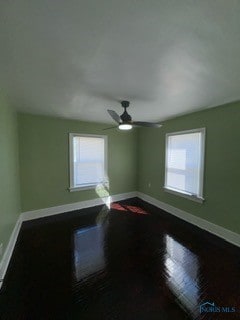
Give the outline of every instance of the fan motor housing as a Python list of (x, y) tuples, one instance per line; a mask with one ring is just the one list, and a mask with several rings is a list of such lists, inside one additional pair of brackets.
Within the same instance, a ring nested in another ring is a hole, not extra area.
[(128, 114), (126, 110), (125, 110), (121, 116), (120, 117), (123, 122), (131, 122), (132, 120), (131, 116)]
[(126, 110), (126, 108), (128, 108), (130, 104), (130, 102), (128, 101), (122, 101), (121, 104), (124, 109), (124, 111), (122, 115), (120, 116), (121, 120), (125, 123), (126, 122), (131, 122), (132, 120), (131, 116), (130, 116)]

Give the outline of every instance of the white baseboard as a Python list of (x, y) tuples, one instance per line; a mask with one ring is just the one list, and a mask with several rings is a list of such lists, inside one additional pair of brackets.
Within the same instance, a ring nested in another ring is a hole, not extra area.
[(0, 289), (1, 289), (6, 272), (12, 255), (17, 239), (21, 226), (22, 223), (21, 216), (20, 216), (16, 223), (11, 235), (10, 239), (6, 248), (2, 259), (0, 263)]
[(203, 219), (193, 215), (147, 195), (140, 192), (131, 192), (127, 193), (119, 194), (107, 197), (78, 202), (59, 206), (36, 210), (25, 212), (21, 214), (14, 228), (0, 264), (0, 290), (12, 255), (14, 249), (21, 226), (22, 222), (25, 221), (41, 218), (66, 212), (72, 211), (104, 204), (109, 205), (111, 202), (124, 200), (130, 198), (137, 197), (177, 217), (197, 226), (198, 227), (211, 233), (239, 247), (240, 247), (240, 235), (229, 230), (214, 224)]
[(124, 200), (130, 198), (136, 197), (138, 192), (130, 192), (128, 193), (118, 194), (106, 197), (93, 199), (92, 200), (82, 201), (76, 203), (72, 203), (64, 205), (47, 208), (25, 212), (22, 213), (17, 221), (15, 226), (13, 230), (8, 244), (5, 251), (2, 259), (0, 263), (0, 289), (1, 289), (7, 269), (15, 246), (20, 229), (23, 221), (26, 221), (45, 217), (71, 211), (95, 206), (105, 204), (109, 206), (111, 202)]
[(182, 210), (160, 201), (146, 194), (139, 192), (137, 192), (137, 197), (163, 210), (185, 221), (197, 226), (198, 227), (215, 235), (239, 247), (240, 247), (240, 234), (231, 231), (220, 226), (198, 217)]
[(98, 198), (90, 200), (73, 203), (47, 208), (36, 210), (28, 211), (21, 214), (22, 221), (26, 221), (45, 217), (62, 213), (86, 208), (100, 205), (104, 204), (109, 205), (111, 202), (124, 200), (125, 199), (135, 197), (137, 196), (137, 192), (128, 192), (130, 193), (126, 193), (108, 196), (106, 197)]

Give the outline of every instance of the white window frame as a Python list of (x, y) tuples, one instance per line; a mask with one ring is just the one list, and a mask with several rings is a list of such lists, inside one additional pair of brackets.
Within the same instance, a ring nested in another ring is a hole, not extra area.
[(79, 186), (75, 186), (74, 183), (74, 171), (73, 158), (73, 138), (76, 137), (87, 137), (100, 138), (104, 139), (104, 172), (105, 174), (103, 184), (107, 184), (108, 182), (108, 175), (107, 171), (108, 165), (107, 159), (108, 161), (108, 139), (107, 135), (99, 135), (89, 134), (73, 133), (69, 133), (69, 181), (70, 185), (69, 190), (71, 192), (84, 190), (95, 189), (98, 184), (83, 184)]
[[(166, 135), (165, 156), (165, 168), (164, 187), (164, 191), (168, 192), (172, 194), (176, 195), (201, 203), (205, 200), (203, 196), (204, 174), (205, 152), (205, 150), (206, 128), (199, 128), (195, 129), (181, 131), (168, 133)], [(166, 186), (167, 176), (167, 172), (168, 150), (168, 138), (171, 136), (186, 134), (196, 133), (197, 132), (202, 134), (201, 145), (201, 155), (200, 164), (199, 191), (199, 195), (197, 195), (178, 190)]]

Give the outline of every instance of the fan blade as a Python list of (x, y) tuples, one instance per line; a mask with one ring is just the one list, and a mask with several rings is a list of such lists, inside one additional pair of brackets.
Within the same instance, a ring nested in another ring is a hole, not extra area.
[(113, 120), (119, 124), (121, 122), (121, 118), (120, 117), (114, 110), (108, 110), (110, 109), (107, 110), (110, 116), (111, 116)]
[(119, 127), (117, 126), (113, 126), (115, 127), (111, 127), (102, 129), (103, 130), (107, 130)]
[(135, 121), (131, 123), (135, 126), (149, 127), (153, 127), (158, 128), (162, 126), (162, 124), (157, 123), (145, 122), (139, 121)]

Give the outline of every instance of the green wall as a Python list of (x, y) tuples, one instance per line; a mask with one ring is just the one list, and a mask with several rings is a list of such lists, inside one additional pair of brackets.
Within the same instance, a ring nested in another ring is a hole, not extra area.
[[(98, 196), (94, 189), (75, 192), (68, 192), (69, 181), (68, 158), (68, 132), (74, 132), (96, 134), (107, 134), (109, 143), (108, 154), (108, 170), (110, 182), (110, 194), (124, 193), (137, 190), (185, 211), (236, 232), (240, 233), (240, 214), (238, 198), (240, 193), (240, 172), (239, 168), (240, 160), (240, 103), (234, 103), (182, 116), (164, 122), (164, 127), (157, 129), (150, 129), (144, 128), (127, 132), (116, 130), (102, 131), (107, 125), (90, 123), (49, 117), (24, 114), (18, 114), (19, 128), (20, 162), (22, 211), (32, 210), (97, 198)], [(201, 204), (163, 191), (164, 180), (165, 150), (165, 133), (196, 128), (206, 127), (205, 177), (204, 182), (204, 192), (205, 202)]]
[(22, 212), (26, 211), (55, 206), (91, 199), (98, 198), (98, 195), (94, 189), (74, 192), (69, 192), (67, 188), (69, 187), (69, 166), (68, 143), (68, 132), (108, 135), (108, 173), (110, 181), (110, 195), (135, 191), (137, 184), (137, 172), (136, 168), (137, 158), (137, 129), (130, 132), (123, 132), (119, 130), (112, 130), (102, 131), (103, 128), (109, 127), (109, 124), (97, 124), (56, 118), (43, 116), (38, 116), (26, 114), (18, 114), (19, 128), (20, 162), (21, 192), (21, 196)]
[[(147, 129), (140, 129), (139, 134), (138, 190), (159, 200), (228, 229), (240, 233), (240, 205), (239, 201), (240, 191), (240, 103), (238, 102), (186, 115), (164, 122), (163, 127), (155, 130)], [(166, 133), (202, 127), (206, 127), (206, 142), (204, 192), (205, 202), (201, 204), (192, 201), (163, 191), (165, 166), (165, 135)]]
[[(9, 239), (20, 213), (20, 196), (19, 187), (18, 164), (18, 149), (17, 126), (17, 117), (15, 111), (9, 106), (4, 98), (0, 96), (0, 205), (0, 244), (3, 244), (3, 252), (4, 252), (8, 243)], [(0, 260), (1, 262), (2, 255), (0, 255)]]

